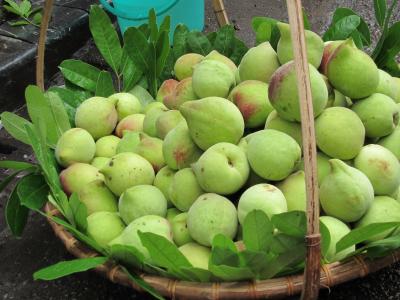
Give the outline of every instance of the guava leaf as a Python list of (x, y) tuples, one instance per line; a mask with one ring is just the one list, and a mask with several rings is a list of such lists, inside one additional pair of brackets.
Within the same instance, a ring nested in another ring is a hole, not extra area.
[(189, 32), (189, 31), (186, 25), (182, 24), (178, 24), (175, 29), (173, 37), (173, 46), (172, 50), (174, 55), (174, 60), (176, 60), (184, 54), (185, 54), (187, 50), (186, 47), (186, 39)]
[(263, 211), (259, 210), (252, 210), (246, 217), (243, 226), (243, 241), (246, 247), (246, 249), (251, 250), (265, 252), (268, 250), (270, 242), (272, 238), (273, 234), (273, 227), (271, 222), (268, 217)]
[(352, 246), (366, 241), (376, 235), (386, 231), (387, 230), (400, 226), (400, 222), (388, 222), (384, 223), (374, 223), (358, 228), (354, 229), (349, 233), (339, 240), (336, 246), (336, 252), (339, 252)]
[(49, 192), (49, 188), (47, 183), (42, 175), (31, 174), (24, 177), (18, 182), (17, 189), (17, 193), (21, 204), (32, 210), (37, 210), (42, 208), (47, 201), (47, 196)]
[(103, 9), (102, 9), (97, 5), (93, 5), (90, 10), (89, 17), (89, 27), (95, 43), (99, 51), (115, 73), (118, 74), (120, 67), (122, 52), (121, 44), (117, 33), (110, 19)]
[(280, 232), (290, 236), (302, 238), (306, 235), (307, 223), (306, 217), (304, 211), (290, 211), (292, 212), (287, 212), (279, 214), (272, 216), (271, 220), (276, 229), (278, 229)]
[(234, 46), (235, 33), (234, 29), (232, 25), (225, 25), (219, 29), (216, 35), (213, 45), (214, 49), (218, 51), (221, 54), (227, 57), (228, 57), (232, 54)]
[(34, 280), (52, 280), (70, 275), (72, 274), (89, 270), (107, 262), (108, 258), (106, 257), (91, 257), (89, 258), (84, 258), (76, 259), (69, 261), (63, 261), (35, 272), (33, 275)]
[(59, 68), (64, 77), (69, 81), (78, 86), (84, 89), (94, 93), (96, 90), (97, 81), (99, 76), (100, 70), (97, 68), (91, 65), (79, 60), (69, 59), (64, 61), (60, 64)]
[(6, 130), (11, 136), (17, 140), (29, 145), (30, 145), (30, 141), (25, 129), (25, 125), (28, 125), (32, 123), (29, 121), (13, 113), (5, 111), (6, 112), (2, 112), (0, 116), (2, 125), (3, 125)]
[(212, 50), (212, 46), (210, 42), (204, 34), (200, 32), (196, 31), (193, 31), (188, 33), (186, 41), (187, 42), (187, 46), (191, 52), (197, 53), (202, 55), (205, 56)]
[(11, 193), (8, 199), (5, 209), (5, 219), (7, 224), (13, 235), (19, 237), (21, 236), (27, 222), (29, 214), (29, 209), (21, 204), (17, 192), (16, 187)]

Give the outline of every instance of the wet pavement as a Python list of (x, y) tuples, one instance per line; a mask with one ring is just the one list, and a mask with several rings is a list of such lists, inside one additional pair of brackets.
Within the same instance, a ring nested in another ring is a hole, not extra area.
[[(61, 243), (53, 234), (49, 226), (41, 216), (31, 215), (22, 239), (13, 238), (5, 225), (4, 216), (4, 209), (7, 197), (6, 193), (0, 194), (0, 299), (34, 300), (45, 299), (142, 299), (146, 300), (151, 298), (127, 288), (114, 284), (92, 272), (86, 272), (49, 282), (35, 282), (32, 278), (32, 273), (39, 269), (62, 260), (72, 259)], [(321, 292), (321, 299), (400, 299), (400, 263), (362, 279), (359, 279)], [(285, 1), (276, 0), (264, 1), (260, 0), (254, 1), (229, 0), (224, 2), (231, 21), (238, 30), (238, 34), (250, 47), (253, 43), (254, 39), (250, 24), (251, 17), (264, 15), (284, 20), (286, 19)], [(361, 13), (370, 25), (374, 23), (374, 15), (372, 1), (343, 1), (302, 1), (312, 23), (312, 29), (320, 33), (328, 26), (332, 12), (336, 6), (347, 6)], [(0, 129), (0, 159), (32, 160), (31, 151), (27, 146), (12, 140), (4, 131)], [(82, 59), (100, 67), (104, 65), (90, 40), (86, 45), (72, 56)], [(217, 26), (211, 6), (211, 0), (206, 0), (206, 31), (214, 30)], [(61, 82), (61, 77), (57, 75), (52, 78), (50, 84), (56, 84)], [(14, 107), (20, 114), (25, 115), (24, 108)], [(374, 25), (372, 32), (375, 37), (378, 29)], [(4, 172), (0, 172), (0, 180), (5, 177)], [(399, 18), (400, 12), (397, 12)]]

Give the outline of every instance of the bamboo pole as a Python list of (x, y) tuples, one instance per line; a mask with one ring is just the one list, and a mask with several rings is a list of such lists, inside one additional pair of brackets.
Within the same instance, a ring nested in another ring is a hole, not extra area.
[(223, 0), (212, 0), (214, 12), (216, 14), (217, 20), (220, 27), (221, 27), (224, 25), (229, 24), (229, 20), (224, 6)]
[(47, 34), (48, 27), (50, 20), (52, 12), (53, 4), (53, 0), (45, 0), (43, 12), (43, 16), (40, 28), (40, 33), (38, 43), (37, 55), (36, 66), (36, 83), (39, 88), (44, 92), (44, 74), (45, 52), (45, 45)]
[(307, 227), (306, 244), (307, 250), (306, 261), (306, 265), (304, 273), (304, 282), (301, 299), (318, 299), (320, 279), (320, 246), (319, 219), (319, 201), (317, 175), (316, 150), (313, 110), (311, 89), (305, 39), (301, 0), (287, 0), (287, 6), (293, 47), (295, 68), (296, 69), (298, 92), (300, 101), (301, 121), (303, 144), (304, 163), (306, 184), (307, 206)]

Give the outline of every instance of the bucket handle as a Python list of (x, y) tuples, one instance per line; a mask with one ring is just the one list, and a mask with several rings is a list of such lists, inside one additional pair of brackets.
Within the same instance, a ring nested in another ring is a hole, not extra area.
[[(119, 17), (130, 20), (137, 21), (141, 21), (147, 19), (147, 16), (143, 17), (138, 17), (134, 18), (130, 16), (125, 12), (118, 9), (110, 5), (110, 3), (106, 0), (100, 0), (100, 2), (104, 8), (113, 14)], [(172, 7), (176, 5), (179, 0), (174, 0), (174, 1), (158, 12), (157, 11), (157, 16), (162, 14), (168, 10)]]

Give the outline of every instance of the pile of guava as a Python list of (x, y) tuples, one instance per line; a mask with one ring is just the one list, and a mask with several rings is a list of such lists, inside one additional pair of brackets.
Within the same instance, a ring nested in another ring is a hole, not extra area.
[[(63, 189), (69, 195), (76, 193), (87, 209), (87, 234), (103, 247), (119, 244), (133, 246), (141, 252), (146, 259), (151, 260), (148, 251), (142, 244), (138, 232), (149, 232), (160, 235), (174, 243), (194, 267), (207, 269), (213, 237), (222, 234), (237, 241), (241, 241), (241, 225), (250, 211), (261, 210), (270, 218), (274, 215), (289, 211), (306, 211), (305, 175), (303, 170), (301, 120), (292, 45), (288, 24), (279, 23), (280, 37), (276, 52), (267, 41), (249, 49), (237, 66), (228, 58), (214, 50), (206, 56), (194, 53), (185, 54), (175, 62), (174, 77), (162, 83), (155, 101), (143, 107), (139, 98), (129, 93), (117, 93), (107, 98), (93, 97), (83, 102), (76, 111), (75, 120), (76, 127), (65, 132), (57, 142), (56, 159), (63, 168), (59, 176)], [(352, 40), (325, 42), (316, 34), (306, 30), (306, 38), (318, 154), (318, 179), (322, 211), (321, 222), (330, 230), (331, 242), (327, 258), (331, 262), (341, 259), (354, 250), (354, 246), (336, 253), (335, 243), (352, 229), (379, 222), (400, 222), (400, 130), (399, 125), (400, 80), (379, 69), (371, 58), (355, 46)], [(392, 230), (373, 237), (376, 241), (393, 234)]]

